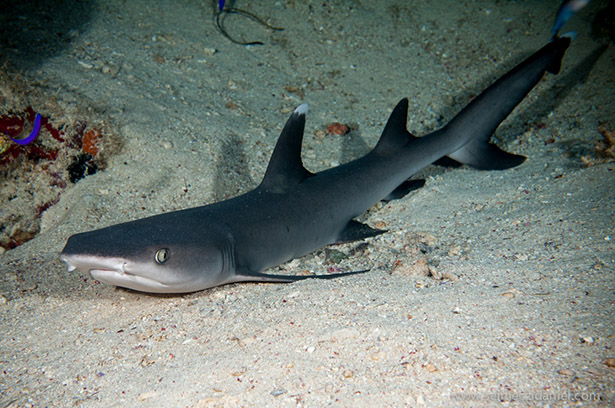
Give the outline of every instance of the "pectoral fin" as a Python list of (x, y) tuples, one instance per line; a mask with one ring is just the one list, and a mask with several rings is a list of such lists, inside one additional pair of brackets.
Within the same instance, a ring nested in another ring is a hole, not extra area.
[(365, 224), (359, 222), (355, 220), (351, 220), (342, 231), (338, 237), (336, 243), (344, 243), (356, 241), (376, 236), (388, 232), (385, 230), (374, 229)]
[(258, 272), (254, 272), (244, 268), (245, 269), (238, 270), (233, 279), (232, 279), (226, 283), (243, 282), (247, 282), (280, 283), (290, 283), (307, 279), (333, 279), (368, 272), (369, 270), (356, 271), (323, 275), (305, 275), (301, 276), (291, 275), (283, 275), (265, 274)]
[(425, 179), (417, 179), (415, 180), (406, 180), (381, 201), (387, 202), (405, 197), (409, 193), (424, 186), (425, 184)]

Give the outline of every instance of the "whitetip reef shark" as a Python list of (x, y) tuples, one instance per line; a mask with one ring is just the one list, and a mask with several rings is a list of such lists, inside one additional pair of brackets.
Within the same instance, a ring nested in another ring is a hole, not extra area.
[(223, 284), (246, 281), (271, 282), (291, 282), (308, 278), (333, 278), (366, 271), (327, 275), (293, 276), (262, 274), (263, 270), (307, 254), (327, 245), (364, 239), (383, 233), (353, 219), (380, 201), (401, 198), (417, 185), (408, 179), (420, 170), (445, 156), (478, 169), (501, 170), (515, 167), (524, 161), (526, 157), (505, 152), (488, 141), (496, 128), (547, 72), (558, 74), (562, 58), (572, 39), (557, 37), (500, 78), (475, 98), (444, 127), (419, 139), (406, 130), (408, 99), (402, 99), (393, 110), (376, 146), (362, 158), (314, 174), (305, 169), (301, 157), (301, 148), (308, 106), (304, 104), (294, 110), (281, 132), (261, 184), (255, 189), (237, 197), (209, 205), (166, 213), (70, 236), (60, 256), (70, 271), (77, 270), (88, 273), (100, 282), (140, 291), (159, 293), (181, 293), (197, 291)]

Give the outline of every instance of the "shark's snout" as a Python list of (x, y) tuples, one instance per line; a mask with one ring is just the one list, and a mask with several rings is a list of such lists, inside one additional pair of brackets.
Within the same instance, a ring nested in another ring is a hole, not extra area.
[(134, 274), (127, 271), (127, 261), (120, 258), (106, 258), (89, 255), (71, 255), (62, 253), (60, 257), (61, 260), (66, 263), (69, 273), (77, 270), (85, 274), (89, 274), (93, 279), (103, 283), (122, 287), (140, 291), (165, 293), (171, 291), (169, 285), (151, 277)]
[(71, 255), (62, 253), (59, 258), (67, 265), (69, 273), (78, 270), (84, 273), (88, 273), (94, 277), (95, 271), (104, 271), (109, 273), (113, 273), (121, 275), (125, 275), (125, 267), (126, 261), (118, 258), (104, 258), (86, 255)]

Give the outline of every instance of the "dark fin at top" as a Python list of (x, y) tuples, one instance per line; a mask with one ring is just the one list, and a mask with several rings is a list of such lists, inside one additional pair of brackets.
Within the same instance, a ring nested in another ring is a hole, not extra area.
[(406, 145), (417, 138), (407, 131), (408, 99), (404, 97), (396, 106), (390, 116), (379, 140), (373, 151), (379, 152), (394, 151), (399, 148)]
[(465, 146), (449, 155), (449, 157), (457, 161), (481, 170), (503, 170), (518, 166), (526, 160), (525, 156), (509, 153), (504, 151), (494, 144), (490, 143), (486, 143), (482, 140), (474, 140), (465, 145)]
[(387, 232), (386, 230), (382, 230), (374, 229), (365, 224), (359, 222), (355, 220), (351, 220), (341, 232), (337, 239), (335, 243), (344, 243), (356, 241), (371, 237), (373, 237)]
[(306, 115), (308, 108), (305, 103), (296, 108), (286, 123), (276, 144), (260, 187), (273, 192), (283, 192), (289, 186), (295, 185), (307, 178), (314, 175), (303, 167), (301, 156), (301, 148), (306, 119)]
[(226, 283), (244, 282), (248, 281), (253, 282), (280, 283), (289, 283), (309, 279), (334, 279), (347, 276), (365, 273), (370, 270), (355, 271), (351, 272), (322, 275), (306, 275), (302, 276), (290, 275), (283, 275), (265, 274), (244, 269), (237, 272), (233, 279)]
[(546, 71), (552, 74), (558, 74), (561, 68), (561, 62), (565, 53), (565, 52), (571, 43), (572, 39), (566, 35), (561, 37), (555, 37), (550, 45), (553, 47), (553, 51), (555, 56), (552, 63), (546, 68)]
[(399, 199), (405, 196), (410, 192), (420, 188), (425, 185), (425, 179), (418, 179), (414, 180), (406, 180), (388, 195), (380, 201), (387, 202), (394, 200)]

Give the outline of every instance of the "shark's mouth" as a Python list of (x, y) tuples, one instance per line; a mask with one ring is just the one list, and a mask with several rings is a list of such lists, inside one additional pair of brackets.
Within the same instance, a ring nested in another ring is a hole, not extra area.
[(122, 287), (140, 291), (151, 292), (167, 292), (170, 288), (169, 286), (156, 280), (146, 277), (129, 273), (122, 269), (122, 271), (103, 269), (92, 269), (88, 271), (92, 278), (103, 283)]

